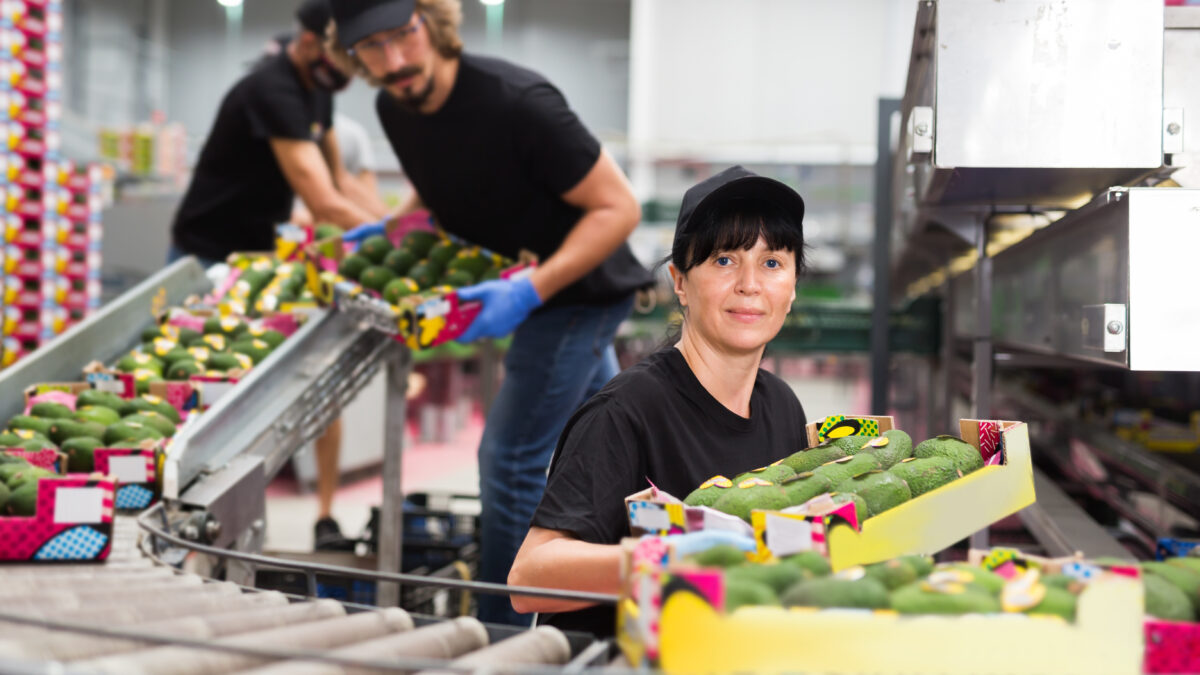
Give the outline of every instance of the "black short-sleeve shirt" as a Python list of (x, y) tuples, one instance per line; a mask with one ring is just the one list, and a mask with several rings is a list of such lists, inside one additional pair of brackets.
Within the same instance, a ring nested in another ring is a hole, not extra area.
[(295, 195), (278, 164), (269, 142), (274, 138), (321, 142), (332, 123), (333, 104), (331, 92), (318, 88), (308, 89), (285, 51), (262, 59), (224, 97), (212, 129), (202, 149), (188, 189), (176, 215), (172, 232), (175, 245), (185, 252), (208, 258), (221, 259), (238, 250), (273, 250), (275, 224), (288, 221)]
[[(681, 499), (706, 480), (719, 473), (728, 477), (771, 463), (805, 447), (805, 413), (791, 388), (776, 376), (760, 369), (752, 392), (749, 419), (729, 411), (702, 386), (677, 348), (671, 347), (657, 351), (638, 364), (622, 372), (575, 413), (561, 435), (550, 469), (546, 490), (532, 520), (532, 526), (567, 532), (585, 542), (614, 545), (630, 532), (623, 498), (648, 487), (650, 483)], [(594, 607), (573, 612), (548, 615), (542, 621), (563, 628), (610, 635), (616, 626), (612, 607)]]
[[(545, 260), (556, 251), (583, 213), (560, 197), (581, 182), (600, 157), (601, 146), (573, 112), (558, 89), (541, 75), (502, 60), (463, 54), (454, 86), (443, 106), (433, 114), (420, 114), (401, 105), (383, 89), (375, 101), (382, 127), (405, 172), (421, 198), (443, 228), (470, 241), (514, 258), (524, 248)], [(625, 243), (597, 268), (556, 295), (547, 304), (600, 304), (614, 301), (652, 283), (652, 278)]]

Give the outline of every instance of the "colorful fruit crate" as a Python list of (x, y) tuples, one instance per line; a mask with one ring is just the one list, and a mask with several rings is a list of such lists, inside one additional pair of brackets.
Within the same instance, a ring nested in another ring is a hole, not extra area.
[(668, 673), (707, 673), (730, 672), (777, 673), (795, 672), (901, 674), (913, 673), (938, 674), (979, 673), (1005, 674), (1062, 673), (1086, 675), (1142, 672), (1142, 586), (1137, 576), (1115, 573), (1098, 574), (1079, 595), (1073, 623), (1056, 616), (1031, 616), (1020, 613), (945, 615), (903, 615), (891, 610), (788, 608), (773, 606), (742, 606), (729, 613), (724, 613), (724, 581), (721, 572), (679, 562), (667, 547), (657, 549), (633, 539), (622, 542), (624, 577), (618, 611), (617, 642), (631, 663), (639, 667), (657, 667)]
[(104, 560), (111, 552), (114, 505), (115, 479), (84, 474), (71, 474), (63, 477), (43, 478), (37, 481), (33, 516), (0, 516), (0, 560), (20, 561), (71, 561)]
[[(777, 510), (751, 510), (751, 524), (710, 508), (688, 506), (675, 497), (650, 487), (625, 499), (632, 532), (662, 534), (718, 528), (752, 534), (758, 543), (758, 557), (763, 560), (816, 549), (828, 558), (834, 570), (886, 560), (907, 554), (933, 554), (1035, 502), (1027, 425), (1021, 422), (960, 420), (961, 437), (988, 458), (986, 466), (860, 522), (853, 501), (840, 504), (821, 496), (803, 505)], [(892, 417), (834, 416), (808, 425), (810, 447), (833, 435), (878, 436), (894, 428)]]

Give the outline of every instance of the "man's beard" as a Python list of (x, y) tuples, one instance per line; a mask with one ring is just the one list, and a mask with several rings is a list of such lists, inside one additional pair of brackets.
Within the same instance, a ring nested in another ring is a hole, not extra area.
[(402, 93), (398, 94), (388, 86), (397, 82), (423, 73), (419, 67), (413, 66), (400, 69), (388, 74), (382, 78), (383, 85), (396, 101), (404, 107), (417, 112), (431, 95), (434, 88), (434, 80), (432, 76), (428, 77), (426, 84), (420, 91), (413, 91), (410, 86)]

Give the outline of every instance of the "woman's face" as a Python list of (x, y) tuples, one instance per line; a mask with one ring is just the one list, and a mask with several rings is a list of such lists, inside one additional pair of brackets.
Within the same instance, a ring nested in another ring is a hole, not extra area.
[(794, 253), (785, 249), (772, 251), (761, 236), (751, 250), (720, 251), (684, 274), (672, 265), (670, 269), (675, 292), (686, 312), (685, 332), (719, 350), (731, 353), (749, 353), (761, 349), (779, 332), (794, 299), (797, 273)]

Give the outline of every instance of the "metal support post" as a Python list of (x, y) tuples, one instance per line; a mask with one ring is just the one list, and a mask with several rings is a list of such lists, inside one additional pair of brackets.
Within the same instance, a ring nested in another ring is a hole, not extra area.
[(954, 417), (953, 402), (954, 397), (953, 378), (954, 363), (956, 358), (954, 339), (954, 329), (953, 320), (955, 309), (953, 279), (947, 274), (942, 287), (940, 378), (939, 388), (940, 392), (939, 409), (940, 429), (930, 428), (929, 434), (934, 435), (948, 433), (957, 428), (957, 421)]
[[(412, 370), (412, 353), (406, 348), (395, 351), (396, 356), (387, 361), (383, 475), (383, 496), (380, 514), (378, 538), (379, 543), (378, 562), (380, 572), (401, 573), (402, 551), (402, 512), (403, 508), (402, 473), (402, 459), (406, 425), (406, 400), (408, 377)], [(394, 582), (380, 582), (377, 587), (376, 605), (383, 607), (398, 606), (400, 599), (400, 587)]]
[(871, 337), (871, 415), (888, 415), (890, 351), (889, 338), (891, 254), (890, 250), (893, 212), (892, 193), (893, 163), (892, 158), (891, 119), (900, 109), (900, 99), (878, 99), (877, 142), (877, 154), (875, 170), (874, 191), (873, 301)]
[[(976, 325), (973, 343), (972, 413), (975, 419), (991, 419), (991, 396), (993, 361), (991, 316), (992, 312), (992, 262), (987, 254), (988, 222), (986, 216), (977, 226), (975, 236), (975, 246), (977, 257), (975, 269), (976, 313)], [(988, 531), (984, 529), (971, 535), (970, 544), (972, 548), (988, 548)]]

